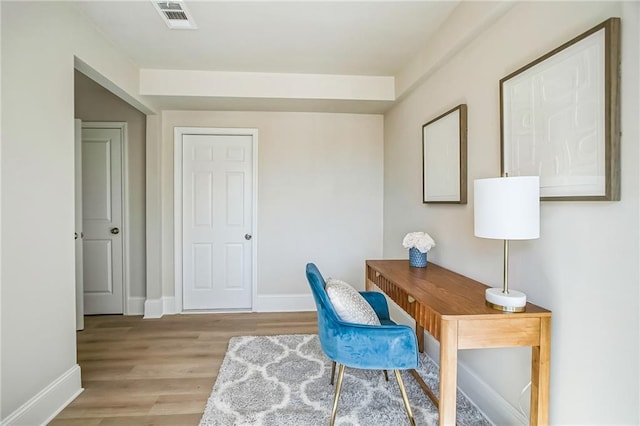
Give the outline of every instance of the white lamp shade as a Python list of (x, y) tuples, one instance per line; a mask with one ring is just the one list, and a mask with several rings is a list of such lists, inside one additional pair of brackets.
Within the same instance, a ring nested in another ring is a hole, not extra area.
[(539, 237), (539, 218), (540, 206), (539, 176), (525, 176), (521, 177), (506, 177), (474, 180), (474, 222), (475, 236), (483, 238), (513, 240), (535, 239)]

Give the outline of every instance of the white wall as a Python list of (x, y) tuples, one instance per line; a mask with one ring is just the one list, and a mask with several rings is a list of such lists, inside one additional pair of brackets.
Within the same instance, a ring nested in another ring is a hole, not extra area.
[(163, 134), (162, 147), (163, 292), (166, 297), (174, 295), (173, 242), (173, 127), (180, 126), (257, 128), (259, 133), (258, 156), (258, 229), (256, 242), (258, 246), (257, 309), (269, 302), (263, 299), (275, 297), (273, 304), (286, 295), (302, 296), (313, 306), (303, 268), (308, 261), (316, 262), (323, 272), (350, 281), (364, 289), (364, 261), (368, 258), (379, 258), (382, 253), (382, 187), (383, 171), (382, 115), (264, 112), (191, 112), (165, 111), (162, 115)]
[[(2, 241), (0, 237), (0, 318), (2, 318), (2, 270), (1, 266), (2, 262)], [(2, 144), (0, 140), (0, 225), (2, 222), (2, 175), (1, 168), (2, 160), (1, 156)], [(0, 331), (0, 401), (2, 401), (2, 349), (1, 328)], [(0, 102), (0, 133), (1, 135), (2, 121), (2, 102)], [(2, 56), (0, 53), (0, 83), (2, 80)], [(0, 51), (1, 53), (2, 39), (2, 31), (0, 31)], [(2, 21), (2, 9), (0, 6), (0, 24)], [(0, 100), (2, 97), (2, 84), (0, 84)], [(1, 405), (0, 407), (0, 420), (2, 417)]]
[(148, 115), (146, 122), (146, 145), (145, 149), (146, 159), (145, 163), (146, 207), (146, 215), (145, 219), (146, 227), (146, 277), (147, 281), (146, 294), (146, 300), (144, 310), (145, 317), (161, 317), (164, 311), (163, 305), (162, 282), (162, 213), (161, 174), (161, 156), (162, 134), (161, 115)]
[[(129, 300), (129, 305), (135, 305), (135, 300), (143, 300), (146, 294), (146, 261), (145, 236), (146, 232), (145, 215), (145, 155), (146, 133), (146, 115), (139, 111), (77, 70), (74, 74), (75, 100), (75, 117), (87, 121), (102, 121), (126, 122), (128, 131), (127, 140), (129, 211), (129, 227), (127, 231), (130, 244), (128, 256), (130, 265)], [(137, 310), (128, 314), (142, 313), (141, 303)]]
[[(429, 255), (434, 262), (491, 285), (501, 285), (501, 243), (473, 237), (473, 179), (499, 176), (499, 79), (611, 16), (623, 16), (622, 135), (622, 200), (618, 202), (543, 202), (541, 209), (541, 236), (539, 240), (513, 243), (511, 249), (511, 285), (528, 293), (530, 301), (553, 310), (550, 404), (550, 421), (554, 424), (637, 424), (639, 420), (638, 405), (639, 278), (638, 267), (639, 160), (638, 139), (638, 3), (596, 2), (522, 2), (516, 4), (492, 26), (430, 76), (401, 102), (385, 115), (384, 254), (385, 258), (406, 258), (407, 254), (400, 244), (407, 231), (426, 230), (436, 239), (437, 246)], [(421, 200), (421, 125), (460, 103), (468, 104), (468, 173), (469, 203), (465, 205), (422, 205)], [(525, 349), (462, 351), (459, 361), (515, 407), (520, 393), (529, 380), (530, 351)]]
[[(380, 116), (328, 114), (169, 112), (151, 124), (164, 126), (157, 143), (163, 157), (147, 152), (162, 175), (152, 202), (162, 203), (162, 211), (153, 217), (162, 223), (162, 288), (154, 294), (173, 297), (172, 126), (258, 127), (259, 131), (259, 294), (308, 293), (302, 267), (308, 259), (317, 262), (325, 273), (363, 284), (364, 258), (381, 257), (384, 186), (384, 257), (406, 257), (399, 241), (407, 230), (426, 229), (436, 237), (438, 244), (430, 259), (492, 285), (500, 281), (500, 247), (472, 237), (473, 193), (467, 206), (425, 206), (420, 203), (420, 127), (424, 122), (462, 101), (469, 104), (469, 179), (498, 175), (498, 79), (609, 16), (620, 14), (620, 3), (605, 3), (517, 3), (499, 22), (439, 69), (384, 118), (384, 159)], [(66, 3), (5, 2), (0, 2), (2, 55), (1, 259), (1, 418), (41, 423), (80, 388), (75, 356), (73, 223), (73, 64), (95, 70), (119, 95), (126, 94), (143, 104), (148, 101), (138, 95), (138, 70)], [(551, 421), (556, 424), (638, 424), (638, 147), (638, 4), (629, 2), (622, 9), (635, 11), (635, 28), (623, 15), (623, 58), (636, 60), (623, 63), (623, 120), (622, 201), (611, 203), (543, 203), (543, 238), (533, 242), (512, 245), (512, 281), (529, 294), (531, 300), (554, 310), (551, 397)], [(513, 404), (528, 378), (529, 353), (520, 349), (466, 352), (461, 360)], [(611, 294), (622, 294), (621, 301), (614, 303)], [(507, 376), (492, 364), (504, 366)]]
[(9, 423), (41, 424), (80, 390), (79, 369), (76, 363), (74, 255), (74, 108), (73, 93), (74, 55), (118, 86), (134, 94), (138, 83), (137, 69), (66, 3), (1, 2), (2, 16), (2, 210), (2, 364), (0, 418)]

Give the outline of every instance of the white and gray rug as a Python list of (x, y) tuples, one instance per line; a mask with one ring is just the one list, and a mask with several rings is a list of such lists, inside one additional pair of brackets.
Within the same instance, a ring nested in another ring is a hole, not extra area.
[[(199, 426), (228, 426), (232, 425), (255, 426), (311, 426), (326, 425), (329, 421), (335, 387), (330, 385), (331, 363), (322, 352), (317, 335), (283, 335), (279, 336), (248, 336), (232, 338)], [(394, 374), (390, 374), (387, 383), (381, 371), (363, 370), (346, 368), (337, 414), (336, 425), (347, 426), (368, 425), (385, 426), (396, 426), (409, 424)], [(438, 425), (437, 409), (426, 396), (413, 377), (403, 371), (403, 378), (417, 425)], [(458, 391), (458, 404), (457, 425), (490, 425), (474, 405)], [(437, 392), (438, 368), (427, 355), (421, 354), (418, 372), (429, 386)]]

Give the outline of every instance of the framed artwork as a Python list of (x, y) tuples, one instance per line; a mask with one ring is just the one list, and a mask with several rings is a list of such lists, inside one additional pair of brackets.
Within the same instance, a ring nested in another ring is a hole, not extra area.
[(423, 175), (423, 203), (444, 203), (467, 204), (467, 104), (461, 104), (423, 125), (422, 129)]
[(620, 200), (620, 194), (620, 18), (611, 18), (500, 80), (501, 144), (501, 167), (503, 176), (540, 176), (540, 192), (542, 200)]

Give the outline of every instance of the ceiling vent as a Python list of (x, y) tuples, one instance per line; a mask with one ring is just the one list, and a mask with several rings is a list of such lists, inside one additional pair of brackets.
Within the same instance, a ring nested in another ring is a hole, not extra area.
[(154, 6), (166, 24), (171, 29), (198, 29), (193, 19), (184, 2), (180, 0), (168, 1), (162, 1), (152, 0)]

